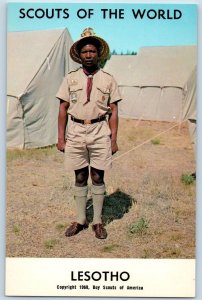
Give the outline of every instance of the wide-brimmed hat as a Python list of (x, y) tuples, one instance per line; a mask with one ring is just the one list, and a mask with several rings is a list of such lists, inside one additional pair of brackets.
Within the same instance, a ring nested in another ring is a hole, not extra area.
[(109, 57), (110, 51), (109, 46), (105, 40), (97, 36), (96, 35), (92, 28), (89, 27), (85, 29), (84, 30), (81, 35), (81, 38), (72, 45), (70, 49), (70, 55), (72, 59), (76, 62), (81, 64), (80, 53), (81, 48), (85, 45), (89, 43), (91, 43), (95, 45), (97, 47), (99, 55), (99, 62), (102, 63), (108, 59)]

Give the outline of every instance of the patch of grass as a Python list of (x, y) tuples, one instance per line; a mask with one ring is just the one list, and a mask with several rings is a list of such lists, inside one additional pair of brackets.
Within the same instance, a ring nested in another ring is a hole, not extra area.
[(181, 182), (186, 185), (190, 185), (194, 183), (195, 180), (193, 176), (188, 174), (182, 174), (181, 177)]
[(143, 254), (142, 258), (150, 258), (151, 256), (151, 250), (147, 249), (143, 249)]
[(46, 249), (53, 249), (57, 242), (56, 240), (50, 239), (51, 240), (46, 240), (44, 243)]
[(149, 138), (153, 135), (154, 135), (153, 130), (150, 128), (142, 128), (138, 126), (139, 127), (135, 127), (129, 128), (126, 130), (128, 131), (123, 134), (126, 135), (128, 141), (131, 142), (136, 142), (141, 140), (145, 140)]
[(181, 238), (181, 234), (179, 233), (175, 233), (177, 234), (172, 234), (171, 237), (171, 241), (179, 241)]
[(180, 249), (172, 248), (168, 248), (164, 249), (161, 255), (163, 257), (177, 258), (180, 257), (181, 253), (181, 250)]
[(63, 231), (66, 226), (66, 224), (65, 224), (60, 223), (56, 225), (56, 229), (60, 231), (61, 231), (62, 229)]
[(7, 156), (6, 154), (7, 161), (10, 161), (23, 158), (30, 159), (39, 159), (46, 156), (52, 155), (56, 153), (56, 149), (55, 145), (47, 147), (34, 149), (21, 149), (23, 150), (17, 149), (8, 149), (7, 152)]
[(103, 251), (106, 252), (110, 253), (118, 247), (120, 246), (117, 244), (110, 244), (105, 246), (104, 245)]
[(149, 227), (149, 225), (147, 221), (143, 218), (143, 217), (139, 219), (136, 223), (130, 224), (129, 228), (129, 232), (132, 234), (136, 234), (141, 235), (146, 234), (146, 232)]
[(154, 145), (159, 145), (161, 142), (159, 138), (155, 138), (151, 140), (151, 143)]
[(13, 227), (13, 231), (16, 235), (20, 233), (21, 229), (19, 225), (14, 225)]

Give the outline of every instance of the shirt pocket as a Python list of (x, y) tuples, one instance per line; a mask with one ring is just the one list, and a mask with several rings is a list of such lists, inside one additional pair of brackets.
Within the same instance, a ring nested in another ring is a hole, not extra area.
[(109, 105), (110, 99), (110, 91), (108, 87), (97, 87), (97, 91), (98, 95), (97, 100), (102, 103), (106, 105), (107, 106)]
[(70, 103), (74, 104), (78, 102), (80, 99), (81, 101), (82, 96), (83, 88), (82, 86), (75, 85), (77, 86), (74, 85), (69, 87)]

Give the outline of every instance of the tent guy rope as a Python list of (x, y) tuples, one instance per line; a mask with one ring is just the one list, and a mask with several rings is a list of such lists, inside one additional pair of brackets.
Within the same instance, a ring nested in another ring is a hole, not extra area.
[[(134, 147), (129, 150), (118, 156), (113, 159), (113, 162), (133, 151), (140, 147), (149, 142), (153, 139), (169, 131), (178, 126), (179, 126), (179, 123), (178, 123), (163, 131), (154, 136), (153, 136), (150, 138), (146, 140), (140, 144)], [(92, 202), (86, 209), (88, 210), (93, 204)], [(180, 126), (186, 121), (188, 120), (183, 120), (185, 121), (180, 122)]]
[[(178, 126), (179, 126), (179, 123), (178, 123), (174, 125), (164, 131), (163, 131), (152, 137), (146, 140), (140, 144), (134, 147), (120, 155), (112, 159), (114, 160), (111, 161), (115, 162), (114, 161), (119, 159), (124, 156), (140, 147), (149, 142), (153, 139), (169, 131)], [(185, 120), (181, 122), (180, 125), (181, 126), (186, 120)]]

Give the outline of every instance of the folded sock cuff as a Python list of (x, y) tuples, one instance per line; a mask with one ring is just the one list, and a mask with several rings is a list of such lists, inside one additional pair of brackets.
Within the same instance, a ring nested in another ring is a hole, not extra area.
[(75, 186), (74, 191), (74, 195), (78, 197), (82, 197), (87, 196), (88, 192), (88, 186), (81, 187)]
[(98, 186), (92, 185), (92, 190), (91, 188), (92, 194), (101, 195), (105, 194), (105, 185), (104, 184), (100, 186)]

